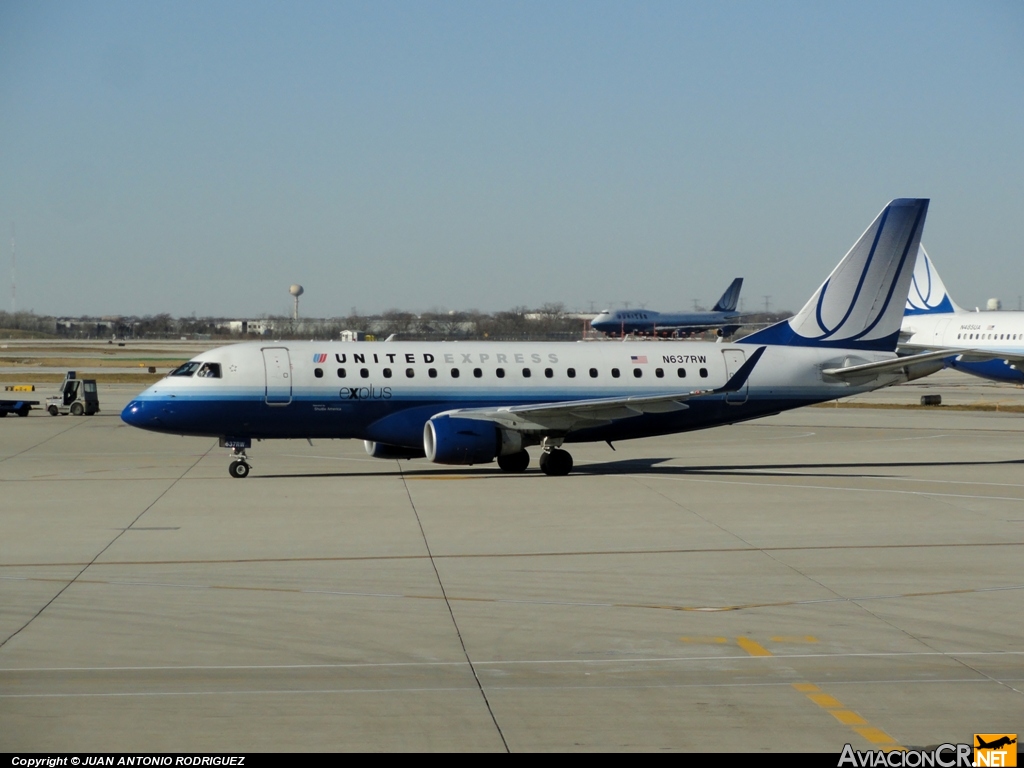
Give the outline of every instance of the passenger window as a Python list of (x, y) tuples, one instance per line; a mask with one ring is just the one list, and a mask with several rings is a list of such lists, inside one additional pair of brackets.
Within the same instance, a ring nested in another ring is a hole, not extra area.
[(524, 368), (522, 372), (524, 378), (530, 378), (532, 374), (530, 369), (528, 368)]
[(392, 376), (392, 370), (389, 368), (384, 368), (383, 370), (383, 374), (384, 378), (391, 378)]
[(677, 370), (677, 374), (678, 378), (685, 378), (686, 376), (686, 372), (684, 368), (678, 368)]
[(437, 376), (437, 371), (435, 368), (432, 368), (428, 369), (428, 376), (431, 378), (436, 378)]
[(546, 368), (544, 372), (546, 378), (553, 378), (553, 369), (549, 368)]
[(407, 378), (414, 378), (415, 373), (413, 368), (407, 368), (406, 370), (406, 374)]
[(337, 370), (337, 374), (338, 378), (345, 378), (346, 376), (346, 369), (344, 368), (338, 368)]
[(575, 378), (576, 376), (576, 372), (574, 368), (568, 368), (567, 371), (567, 377), (570, 378)]
[(699, 370), (699, 374), (701, 378), (707, 378), (708, 376), (708, 370), (705, 368), (700, 368)]
[(658, 368), (655, 370), (655, 374), (657, 378), (664, 378), (664, 371), (662, 368)]
[(369, 377), (369, 373), (368, 369), (364, 368), (360, 369), (360, 376), (365, 379)]
[(611, 369), (611, 374), (613, 378), (619, 378), (620, 376), (620, 371), (618, 368), (615, 368)]
[(451, 370), (451, 374), (452, 378), (459, 378), (460, 374), (460, 370), (456, 368), (452, 368)]
[(641, 368), (634, 368), (633, 370), (633, 374), (635, 378), (641, 378), (643, 374), (643, 372)]
[(323, 376), (323, 369), (319, 368), (315, 368), (314, 370), (314, 374), (316, 378), (322, 378)]
[(496, 369), (496, 374), (497, 378), (504, 378), (505, 374), (505, 373), (504, 369), (500, 367)]
[(597, 378), (598, 376), (598, 371), (596, 368), (593, 368), (589, 369), (589, 374), (591, 378)]
[(482, 370), (479, 368), (474, 368), (473, 370), (473, 374), (475, 378), (481, 378), (483, 374), (482, 375)]

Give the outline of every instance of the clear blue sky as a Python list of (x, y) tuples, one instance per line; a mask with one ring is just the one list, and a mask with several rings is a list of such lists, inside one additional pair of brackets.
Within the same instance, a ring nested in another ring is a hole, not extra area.
[(2, 0), (0, 21), (0, 308), (10, 310), (10, 226), (16, 227), (18, 308), (44, 313), (256, 316), (290, 311), (289, 284), (304, 284), (303, 315), (320, 316), (402, 309), (500, 309), (558, 301), (582, 310), (624, 303), (671, 311), (713, 302), (734, 276), (745, 276), (744, 306), (798, 309), (889, 199), (914, 195), (933, 199), (924, 241), (957, 302), (972, 307), (996, 295), (1011, 309), (1024, 291), (1024, 3), (1018, 2), (381, 2), (117, 2)]

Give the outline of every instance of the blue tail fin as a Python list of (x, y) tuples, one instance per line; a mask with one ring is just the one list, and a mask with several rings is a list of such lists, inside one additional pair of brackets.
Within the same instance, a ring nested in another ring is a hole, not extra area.
[(953, 302), (932, 263), (923, 246), (919, 250), (904, 314), (904, 316), (926, 314), (951, 314), (963, 310)]
[(792, 318), (759, 331), (743, 339), (743, 343), (825, 347), (885, 351), (893, 351), (896, 345), (929, 203), (928, 199), (896, 199), (887, 205), (801, 310)]
[(731, 312), (736, 310), (743, 282), (743, 278), (735, 278), (715, 305), (712, 311), (721, 312)]

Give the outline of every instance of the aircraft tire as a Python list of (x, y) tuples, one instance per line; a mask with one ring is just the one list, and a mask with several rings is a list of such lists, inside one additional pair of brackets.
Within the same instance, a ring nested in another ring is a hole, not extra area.
[(542, 472), (550, 476), (564, 476), (570, 473), (573, 466), (573, 461), (571, 455), (566, 451), (559, 449), (554, 449), (541, 455), (539, 464)]
[(70, 410), (71, 415), (78, 416), (82, 416), (84, 413), (84, 409), (81, 403), (72, 403)]
[(59, 411), (56, 405), (51, 405), (47, 407), (47, 412), (52, 416), (59, 416)]
[(528, 468), (530, 460), (529, 454), (525, 449), (521, 451), (497, 457), (497, 462), (500, 469), (505, 472), (512, 473), (522, 473)]
[(243, 461), (233, 461), (229, 466), (229, 473), (233, 478), (243, 479), (248, 476), (250, 469), (249, 465)]

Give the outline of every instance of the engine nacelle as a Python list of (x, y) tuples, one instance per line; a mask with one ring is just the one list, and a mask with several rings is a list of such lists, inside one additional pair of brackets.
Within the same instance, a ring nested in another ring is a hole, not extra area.
[(392, 445), (368, 440), (364, 440), (364, 447), (366, 451), (371, 457), (383, 459), (402, 459), (423, 458), (425, 455), (423, 450), (419, 448), (414, 448)]
[(906, 381), (912, 381), (934, 373), (945, 367), (945, 360), (935, 360), (909, 365), (905, 367)]
[(424, 426), (424, 451), (427, 458), (436, 463), (456, 465), (467, 465), (489, 463), (499, 456), (524, 450), (519, 432), (503, 430), (492, 422), (446, 416), (438, 416), (429, 420)]

